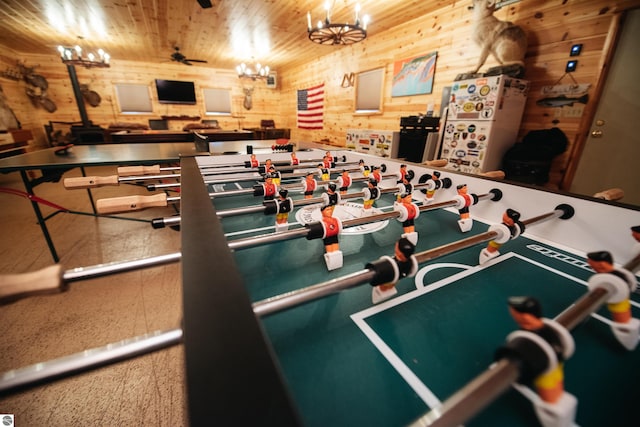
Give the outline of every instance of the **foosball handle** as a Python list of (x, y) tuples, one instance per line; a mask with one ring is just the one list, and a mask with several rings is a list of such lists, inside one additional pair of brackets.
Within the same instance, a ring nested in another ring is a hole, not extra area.
[(62, 267), (58, 264), (33, 272), (18, 274), (0, 275), (0, 305), (10, 303), (29, 296), (41, 294), (57, 293), (66, 290), (67, 286), (62, 279)]
[(603, 199), (609, 201), (614, 201), (622, 199), (624, 196), (624, 190), (617, 188), (611, 188), (594, 194), (593, 198)]
[(504, 179), (505, 177), (505, 172), (500, 170), (497, 170), (493, 171), (489, 171), (479, 174), (482, 176), (490, 178), (499, 179)]
[(151, 174), (155, 175), (160, 174), (161, 168), (160, 170), (160, 165), (154, 165), (150, 166), (130, 166), (118, 167), (117, 170), (118, 176), (124, 177), (125, 176), (131, 176)]
[(149, 196), (141, 196), (139, 195), (102, 199), (97, 200), (96, 205), (96, 209), (99, 214), (106, 214), (136, 211), (152, 207), (166, 207), (168, 203), (167, 200), (167, 195), (163, 193)]
[(438, 159), (436, 160), (432, 160), (423, 162), (424, 165), (432, 167), (444, 167), (446, 166), (448, 162), (447, 159)]
[(115, 186), (119, 185), (119, 180), (117, 175), (103, 177), (97, 176), (76, 177), (64, 178), (63, 184), (66, 189), (78, 189), (97, 188), (102, 186), (115, 185)]

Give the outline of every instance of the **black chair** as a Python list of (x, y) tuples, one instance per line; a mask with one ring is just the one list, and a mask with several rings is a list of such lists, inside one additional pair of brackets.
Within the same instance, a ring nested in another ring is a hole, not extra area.
[(209, 152), (209, 140), (208, 136), (201, 134), (197, 132), (193, 132), (196, 151), (199, 152)]

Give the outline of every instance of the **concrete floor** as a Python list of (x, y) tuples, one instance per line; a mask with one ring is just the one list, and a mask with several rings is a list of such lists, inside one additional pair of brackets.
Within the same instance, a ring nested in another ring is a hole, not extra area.
[[(2, 345), (0, 353), (0, 374), (10, 370), (68, 355), (158, 330), (179, 329), (182, 313), (180, 264), (176, 263), (117, 275), (72, 283), (66, 292), (53, 295), (37, 296), (0, 306), (0, 334)], [(184, 383), (183, 350), (181, 345), (113, 365), (9, 394), (0, 395), (0, 414), (14, 414), (17, 426), (68, 426), (123, 425), (181, 426), (186, 424)], [(149, 223), (61, 213), (46, 221), (64, 270), (176, 252), (180, 250), (180, 233), (170, 229), (153, 230)], [(53, 261), (29, 201), (25, 198), (0, 192), (0, 275), (30, 272), (52, 265)], [(62, 182), (42, 184), (34, 189), (37, 195), (72, 210), (91, 212), (86, 190), (65, 190)], [(93, 189), (94, 199), (134, 194), (150, 194), (145, 188), (128, 185)], [(176, 210), (168, 206), (120, 216), (149, 219), (174, 215)], [(19, 173), (0, 174), (0, 188), (24, 189)], [(115, 175), (115, 167), (87, 168), (87, 175)], [(80, 170), (66, 172), (65, 177), (80, 176)], [(50, 207), (41, 206), (45, 215), (54, 212)]]

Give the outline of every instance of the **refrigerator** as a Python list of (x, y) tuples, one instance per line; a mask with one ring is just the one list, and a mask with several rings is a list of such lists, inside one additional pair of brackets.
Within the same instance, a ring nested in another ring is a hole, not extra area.
[(525, 105), (530, 82), (502, 75), (498, 76), (488, 76), (454, 82), (451, 88), (451, 93), (445, 122), (441, 127), (441, 143), (439, 151), (439, 158), (448, 160), (446, 168), (474, 174), (500, 169), (504, 153), (517, 142), (517, 137)]

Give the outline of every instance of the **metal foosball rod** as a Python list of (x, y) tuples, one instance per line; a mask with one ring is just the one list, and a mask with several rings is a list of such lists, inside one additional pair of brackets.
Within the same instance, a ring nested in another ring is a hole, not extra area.
[[(524, 361), (513, 355), (500, 359), (458, 391), (451, 396), (439, 407), (433, 409), (410, 424), (413, 427), (452, 427), (462, 425), (480, 412), (508, 390), (512, 385), (518, 381), (525, 369), (530, 369)], [(612, 291), (606, 287), (596, 287), (585, 294), (555, 318), (556, 322), (570, 331), (580, 324), (604, 304)]]
[[(254, 312), (260, 316), (265, 316), (287, 308), (295, 307), (325, 296), (366, 283), (373, 281), (377, 274), (382, 274), (384, 262), (370, 263), (365, 269), (315, 285), (263, 300), (254, 304)], [(480, 243), (487, 242), (497, 237), (499, 233), (491, 230), (474, 236), (421, 252), (413, 255), (418, 263), (423, 263), (476, 245)], [(523, 221), (524, 225), (532, 225), (556, 218), (565, 220), (571, 218), (574, 213), (572, 206), (563, 204), (556, 207), (554, 211)]]
[[(204, 185), (216, 185), (237, 182), (245, 182), (254, 180), (256, 181), (260, 181), (264, 178), (261, 176), (255, 176), (251, 177), (245, 177), (241, 179), (208, 180), (204, 180)], [(151, 184), (147, 185), (147, 190), (152, 191), (175, 187), (179, 187), (181, 184), (178, 182), (174, 183)], [(219, 192), (217, 197), (232, 196), (243, 194), (249, 194), (252, 192), (248, 190), (238, 190), (243, 193), (239, 193), (236, 190)], [(298, 177), (302, 177), (306, 175), (306, 173), (298, 173), (294, 174), (283, 174), (281, 179), (292, 179)], [(281, 186), (290, 190), (299, 189), (301, 186), (289, 184)], [(365, 181), (369, 179), (366, 177), (356, 177), (351, 179), (354, 182)], [(392, 178), (397, 176), (397, 174), (383, 174), (382, 179)], [(387, 168), (385, 164), (381, 164), (380, 169), (385, 172)], [(336, 173), (342, 169), (340, 168), (331, 169), (331, 173)], [(332, 181), (319, 181), (318, 185), (326, 184)], [(350, 171), (360, 171), (359, 167), (352, 169), (347, 169)]]
[[(0, 304), (9, 303), (27, 297), (35, 295), (62, 292), (68, 289), (70, 283), (102, 277), (134, 270), (141, 268), (148, 268), (181, 261), (181, 252), (162, 255), (132, 260), (121, 261), (71, 269), (64, 272), (60, 264), (53, 265), (31, 273), (0, 275)], [(476, 244), (488, 241), (495, 237), (497, 233), (493, 231), (488, 231), (478, 235), (419, 253), (414, 255), (418, 262), (425, 262), (437, 257), (470, 247)], [(228, 242), (229, 249), (243, 249), (269, 243), (301, 237), (309, 237), (311, 226), (302, 228), (240, 240)], [(537, 223), (554, 218), (560, 215), (561, 219), (570, 218), (568, 205), (560, 205), (554, 212), (523, 221), (524, 225)], [(357, 218), (343, 222), (344, 227), (358, 226), (371, 221), (371, 217)], [(392, 218), (395, 212), (380, 213), (379, 220)], [(490, 197), (491, 193), (487, 193), (486, 198)]]
[[(153, 207), (165, 207), (172, 203), (180, 203), (180, 196), (169, 196), (163, 192), (149, 196), (137, 195), (117, 197), (105, 199), (99, 199), (96, 203), (96, 209), (99, 214), (106, 214), (128, 212), (136, 211)], [(243, 189), (220, 192), (212, 192), (208, 193), (210, 198), (214, 198), (232, 196), (253, 194), (256, 197), (263, 195), (261, 186), (255, 186), (254, 188), (248, 189)], [(229, 216), (259, 212), (263, 211), (264, 206), (253, 206), (234, 210), (234, 213), (225, 215)], [(280, 186), (290, 191), (302, 190), (302, 185), (287, 184)], [(317, 185), (326, 185), (333, 181), (319, 181)], [(163, 188), (176, 186), (180, 183), (176, 184), (169, 184)], [(162, 228), (161, 222), (158, 222), (156, 228)], [(383, 175), (383, 178), (390, 177), (396, 175)], [(152, 187), (158, 190), (158, 184)], [(384, 191), (390, 193), (393, 189)], [(205, 183), (212, 183), (205, 181)]]
[[(48, 361), (13, 370), (0, 374), (0, 394), (9, 392), (46, 381), (114, 363), (182, 343), (184, 334), (180, 328), (166, 331), (159, 331), (135, 337)], [(385, 266), (390, 260), (382, 258), (367, 265), (365, 269), (328, 281), (266, 299), (252, 304), (252, 309), (256, 316), (262, 317), (316, 300), (353, 287), (372, 282), (377, 279), (386, 280), (389, 270)], [(486, 239), (472, 243), (470, 239), (464, 239), (465, 245), (458, 242), (416, 254), (417, 258), (426, 260), (451, 253), (495, 237), (493, 232), (482, 233)], [(70, 270), (68, 280), (82, 280), (119, 272), (115, 263), (107, 267), (98, 266), (81, 269)], [(539, 216), (522, 222), (531, 225), (553, 218), (569, 219), (572, 208), (567, 205), (560, 205), (552, 213)], [(498, 364), (500, 375), (491, 376), (490, 380), (504, 382), (515, 380), (517, 372), (509, 363)], [(181, 258), (181, 253), (167, 255), (149, 262), (148, 266), (177, 261)], [(134, 269), (133, 265), (147, 262), (140, 260), (123, 263), (127, 270)]]
[(43, 294), (48, 294), (62, 292), (68, 289), (69, 285), (74, 282), (107, 276), (135, 270), (142, 268), (148, 268), (178, 262), (181, 257), (179, 252), (157, 256), (77, 268), (63, 271), (61, 264), (57, 264), (29, 273), (18, 274), (0, 275), (0, 305), (16, 301), (22, 298)]
[[(310, 240), (322, 237), (316, 231), (316, 226), (320, 223), (311, 223), (302, 228), (288, 230), (241, 239), (230, 241), (228, 243), (229, 248), (233, 250), (238, 250), (247, 249), (258, 246), (304, 237)], [(350, 219), (342, 221), (342, 228), (357, 227), (365, 224), (399, 218), (401, 213), (397, 211), (392, 211), (383, 213), (367, 215), (357, 218)], [(438, 206), (420, 206), (419, 210), (431, 210), (452, 205), (458, 202), (452, 201), (442, 203)], [(494, 198), (496, 193), (489, 193), (478, 197), (481, 200)]]
[[(266, 201), (261, 205), (248, 206), (216, 211), (216, 215), (221, 218), (257, 213), (271, 214), (276, 212), (274, 205), (275, 201)], [(180, 216), (174, 216), (165, 218), (157, 218), (152, 220), (152, 226), (155, 228), (162, 228), (166, 226), (174, 226), (179, 224), (180, 220)], [(454, 206), (458, 203), (455, 199), (450, 201), (419, 206), (419, 210), (425, 211)], [(323, 203), (324, 199), (320, 197), (306, 199), (299, 199), (293, 200), (293, 207), (299, 207)], [(500, 191), (496, 189), (492, 189), (489, 194), (478, 196), (480, 201), (490, 196), (495, 201), (500, 200), (501, 196)], [(346, 200), (360, 198), (364, 197), (364, 191), (345, 194), (340, 195), (341, 200)], [(396, 193), (401, 190), (399, 187), (391, 187), (387, 188), (380, 188), (380, 194)], [(429, 187), (431, 183), (421, 183), (414, 186), (416, 190)], [(353, 182), (366, 180), (369, 178), (363, 177), (361, 178), (353, 178)], [(331, 181), (320, 181), (317, 185), (325, 185), (331, 183)], [(290, 191), (299, 187), (282, 186)], [(444, 184), (444, 188), (449, 188), (451, 181), (442, 180), (449, 183)], [(249, 190), (238, 190), (246, 194), (250, 192)], [(383, 175), (383, 178), (395, 176), (396, 175)], [(213, 199), (218, 193), (209, 193), (214, 194)], [(255, 190), (250, 191), (255, 193)]]

